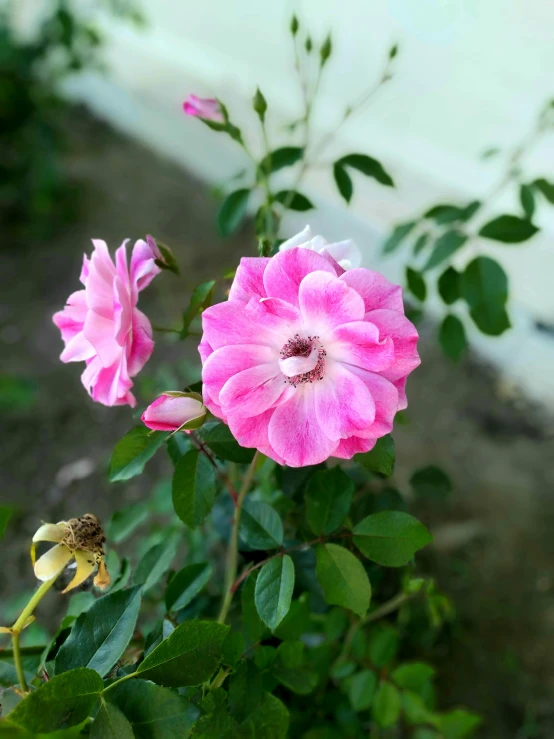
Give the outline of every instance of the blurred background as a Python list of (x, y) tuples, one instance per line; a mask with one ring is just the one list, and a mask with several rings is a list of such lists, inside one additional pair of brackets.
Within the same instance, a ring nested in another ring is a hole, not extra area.
[[(501, 156), (527, 140), (541, 107), (552, 97), (554, 4), (545, 0), (341, 0), (261, 3), (257, 0), (161, 0), (138, 3), (127, 0), (4, 0), (0, 5), (0, 203), (1, 211), (0, 406), (2, 410), (2, 504), (15, 509), (3, 546), (2, 621), (34, 582), (27, 557), (28, 540), (41, 520), (57, 520), (90, 510), (106, 519), (121, 501), (141, 500), (165, 461), (157, 459), (147, 474), (121, 486), (108, 486), (105, 470), (112, 447), (133, 423), (130, 409), (93, 406), (80, 384), (78, 368), (58, 362), (62, 342), (50, 318), (76, 287), (83, 251), (90, 251), (90, 237), (106, 239), (111, 248), (149, 233), (171, 246), (181, 267), (181, 278), (164, 275), (140, 299), (153, 324), (177, 325), (193, 287), (257, 251), (249, 224), (224, 241), (215, 229), (218, 187), (245, 165), (244, 155), (232, 141), (183, 116), (182, 103), (189, 93), (222, 99), (258, 155), (263, 149), (250, 101), (258, 84), (269, 102), (271, 147), (291, 142), (282, 125), (298, 116), (302, 104), (288, 28), (293, 10), (319, 43), (331, 29), (334, 53), (314, 111), (314, 132), (320, 136), (335, 127), (345, 107), (380, 77), (390, 44), (400, 44), (395, 76), (358, 115), (342, 127), (329, 149), (329, 160), (356, 150), (380, 158), (397, 183), (393, 190), (361, 178), (349, 209), (340, 201), (328, 169), (310, 171), (304, 189), (318, 210), (285, 218), (282, 233), (288, 237), (309, 223), (330, 240), (353, 237), (364, 253), (364, 262), (402, 283), (405, 255), (382, 258), (381, 245), (393, 226), (437, 202), (469, 201), (491, 191), (507, 163)], [(437, 298), (421, 326), (423, 363), (409, 383), (408, 423), (396, 428), (398, 485), (410, 495), (409, 477), (414, 468), (437, 463), (451, 475), (453, 491), (439, 501), (416, 501), (436, 537), (426, 563), (458, 612), (449, 634), (433, 644), (439, 663), (441, 700), (445, 707), (462, 703), (485, 715), (483, 736), (525, 738), (554, 736), (554, 290), (554, 209), (540, 208), (533, 219), (541, 231), (531, 242), (514, 247), (488, 242), (479, 247), (499, 260), (509, 276), (512, 329), (496, 339), (471, 333), (471, 353), (456, 366), (441, 354), (436, 339)], [(141, 407), (159, 391), (199, 378), (195, 347), (161, 336), (155, 354), (136, 382)], [(553, 177), (554, 134), (532, 147), (522, 163), (530, 177)], [(503, 192), (490, 204), (490, 215), (515, 208), (516, 191)], [(491, 147), (501, 149), (499, 157), (482, 158)]]

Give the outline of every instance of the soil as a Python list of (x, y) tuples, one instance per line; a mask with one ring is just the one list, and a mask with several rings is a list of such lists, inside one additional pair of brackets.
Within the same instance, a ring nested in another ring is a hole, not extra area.
[[(69, 119), (69, 175), (78, 183), (81, 205), (76, 220), (62, 224), (55, 238), (12, 244), (10, 233), (4, 233), (0, 250), (0, 347), (4, 377), (16, 378), (30, 398), (5, 414), (1, 434), (2, 502), (17, 507), (3, 545), (3, 597), (32, 586), (27, 543), (41, 521), (58, 520), (91, 511), (105, 520), (124, 501), (138, 500), (148, 491), (155, 476), (156, 460), (144, 475), (118, 487), (107, 484), (106, 467), (112, 447), (130, 427), (129, 408), (106, 409), (89, 401), (80, 383), (78, 366), (59, 363), (61, 340), (50, 318), (77, 285), (82, 252), (90, 250), (89, 237), (103, 237), (112, 248), (128, 237), (134, 239), (150, 233), (172, 246), (182, 270), (180, 280), (169, 274), (153, 282), (141, 298), (141, 306), (155, 324), (176, 325), (193, 286), (234, 263), (250, 249), (249, 229), (224, 242), (215, 233), (215, 204), (204, 186), (179, 168), (75, 109)], [(422, 364), (409, 382), (409, 423), (396, 428), (398, 487), (409, 495), (409, 477), (415, 468), (434, 463), (448, 471), (456, 488), (446, 503), (419, 505), (438, 542), (426, 561), (441, 587), (452, 599), (458, 616), (455, 638), (442, 645), (438, 656), (440, 703), (445, 707), (462, 704), (485, 715), (483, 735), (489, 739), (554, 737), (554, 437), (552, 419), (546, 418), (472, 355), (455, 366), (440, 354), (432, 326), (422, 326)], [(177, 345), (164, 335), (138, 384), (144, 398), (151, 397), (154, 385), (173, 379), (164, 368), (169, 358), (185, 376), (197, 363), (195, 346)]]

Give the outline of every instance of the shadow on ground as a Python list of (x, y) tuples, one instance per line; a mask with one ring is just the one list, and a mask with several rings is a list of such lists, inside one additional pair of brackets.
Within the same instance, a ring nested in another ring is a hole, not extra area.
[[(92, 511), (105, 520), (124, 501), (138, 500), (149, 492), (162, 460), (154, 460), (144, 475), (125, 484), (108, 486), (105, 471), (111, 448), (133, 423), (129, 408), (107, 409), (90, 403), (81, 385), (77, 366), (60, 364), (61, 340), (50, 318), (77, 285), (82, 252), (90, 249), (89, 237), (105, 238), (113, 249), (126, 237), (134, 239), (150, 233), (173, 246), (182, 270), (181, 280), (165, 273), (141, 295), (141, 305), (154, 324), (177, 325), (193, 285), (235, 265), (239, 257), (250, 249), (248, 231), (222, 243), (214, 227), (215, 206), (204, 187), (181, 170), (84, 115), (72, 113), (70, 174), (81, 183), (85, 196), (78, 220), (59, 229), (58, 235), (46, 242), (15, 244), (4, 233), (0, 255), (0, 277), (3, 300), (0, 315), (0, 347), (5, 375), (16, 379), (28, 396), (19, 409), (5, 413), (1, 434), (2, 502), (15, 505), (18, 512), (3, 545), (3, 597), (33, 586), (27, 553), (29, 539), (41, 520), (57, 520)], [(424, 327), (421, 348), (423, 363), (409, 382), (409, 424), (397, 427), (397, 485), (405, 492), (413, 468), (435, 463), (447, 470), (455, 482), (455, 492), (444, 505), (425, 507), (421, 512), (439, 540), (426, 562), (444, 590), (452, 597), (460, 619), (455, 637), (439, 653), (440, 694), (443, 707), (463, 704), (485, 715), (484, 737), (554, 737), (554, 465), (553, 428), (522, 400), (505, 397), (495, 376), (471, 357), (455, 367), (440, 355), (432, 329)], [(197, 370), (196, 345), (176, 345), (163, 336), (137, 387), (145, 404), (162, 378), (175, 379), (161, 366), (171, 360), (192, 381)]]

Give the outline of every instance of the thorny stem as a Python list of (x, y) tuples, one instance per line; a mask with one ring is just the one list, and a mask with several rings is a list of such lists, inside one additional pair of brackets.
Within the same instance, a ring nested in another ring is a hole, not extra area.
[(328, 536), (321, 536), (315, 539), (285, 548), (273, 555), (245, 570), (242, 573), (233, 583), (231, 587), (231, 591), (235, 592), (243, 581), (247, 578), (250, 573), (262, 567), (268, 562), (278, 557), (282, 557), (290, 552), (306, 548), (316, 544), (323, 543), (329, 539), (334, 538), (348, 538), (353, 536), (353, 534), (349, 532), (337, 534), (332, 534)]
[(198, 450), (202, 452), (210, 462), (214, 468), (218, 476), (227, 488), (234, 505), (237, 505), (238, 494), (229, 477), (221, 469), (213, 457), (211, 452), (196, 433), (191, 432), (190, 437), (194, 444), (197, 446)]
[(109, 685), (105, 687), (101, 694), (102, 696), (108, 691), (112, 689), (121, 683), (125, 681), (135, 677), (138, 673), (138, 671), (135, 671), (124, 676), (115, 681)]
[(419, 591), (415, 593), (407, 593), (401, 592), (368, 614), (363, 618), (353, 623), (348, 631), (344, 640), (342, 649), (336, 661), (338, 663), (347, 659), (352, 643), (359, 629), (370, 623), (378, 620), (400, 608), (400, 607), (420, 594)]
[(28, 690), (21, 659), (20, 634), (40, 601), (52, 586), (65, 567), (65, 564), (54, 576), (40, 585), (31, 598), (11, 628), (13, 647), (13, 654), (15, 666), (22, 694), (25, 694)]
[(252, 482), (259, 454), (257, 450), (244, 478), (238, 495), (227, 554), (227, 562), (224, 595), (219, 615), (217, 619), (218, 623), (225, 623), (233, 599), (234, 591), (232, 587), (236, 578), (238, 563), (238, 536), (241, 512), (243, 504)]

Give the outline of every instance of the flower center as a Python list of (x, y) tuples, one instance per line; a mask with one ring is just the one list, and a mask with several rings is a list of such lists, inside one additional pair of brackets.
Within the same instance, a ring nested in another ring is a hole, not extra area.
[(280, 352), (281, 357), (279, 362), (281, 370), (286, 377), (285, 381), (295, 387), (300, 384), (309, 383), (323, 379), (325, 372), (325, 359), (326, 353), (317, 336), (302, 337), (298, 334), (287, 341)]
[(79, 518), (74, 518), (65, 522), (66, 532), (64, 537), (61, 542), (72, 551), (81, 550), (90, 552), (94, 555), (96, 562), (100, 561), (103, 556), (103, 545), (105, 541), (105, 536), (97, 518), (91, 514), (86, 514)]

